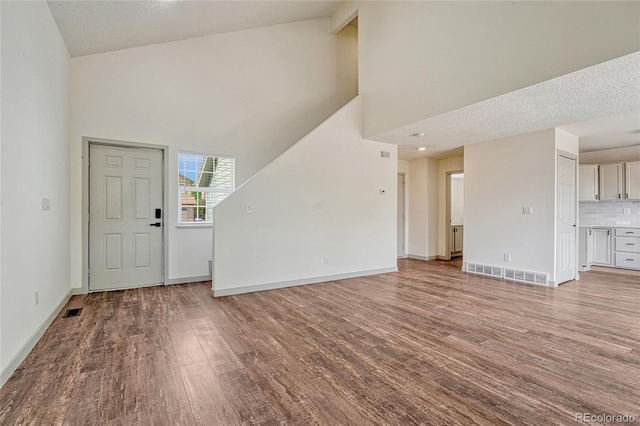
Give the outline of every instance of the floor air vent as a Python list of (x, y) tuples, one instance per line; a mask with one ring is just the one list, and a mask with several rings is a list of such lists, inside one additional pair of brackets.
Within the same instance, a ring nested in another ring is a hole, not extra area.
[(498, 278), (502, 278), (502, 269), (503, 268), (489, 265), (484, 265), (475, 263), (467, 262), (466, 267), (466, 272)]
[(65, 313), (64, 318), (71, 317), (79, 316), (82, 310), (82, 308), (73, 308), (75, 309), (70, 309)]
[(504, 273), (504, 279), (534, 284), (543, 285), (548, 285), (548, 274), (545, 273), (526, 271), (505, 268)]

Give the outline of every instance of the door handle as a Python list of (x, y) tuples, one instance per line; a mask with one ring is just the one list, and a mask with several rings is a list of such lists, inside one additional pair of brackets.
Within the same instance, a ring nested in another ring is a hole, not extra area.
[(155, 227), (161, 227), (161, 222), (157, 222), (150, 224), (150, 226)]

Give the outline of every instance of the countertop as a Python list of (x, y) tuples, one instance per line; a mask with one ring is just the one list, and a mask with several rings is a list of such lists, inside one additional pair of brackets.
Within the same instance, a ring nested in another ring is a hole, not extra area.
[(610, 225), (590, 224), (585, 225), (583, 224), (578, 225), (581, 227), (600, 228), (630, 228), (639, 229), (640, 225)]

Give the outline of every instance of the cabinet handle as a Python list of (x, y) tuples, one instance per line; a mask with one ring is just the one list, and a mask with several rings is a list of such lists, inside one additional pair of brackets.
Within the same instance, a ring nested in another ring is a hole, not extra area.
[(610, 230), (608, 230), (607, 233), (607, 235), (610, 235)]
[(591, 235), (592, 233), (591, 229), (588, 230), (588, 235)]
[(624, 260), (628, 261), (633, 261), (636, 259), (632, 259), (627, 258), (627, 259)]
[(632, 246), (636, 244), (634, 243), (627, 243), (624, 245), (631, 245)]
[(632, 234), (635, 232), (633, 231), (625, 231), (626, 234)]

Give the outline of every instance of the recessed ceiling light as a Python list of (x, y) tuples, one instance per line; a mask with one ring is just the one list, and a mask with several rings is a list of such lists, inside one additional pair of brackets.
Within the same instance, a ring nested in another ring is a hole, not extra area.
[(424, 147), (418, 147), (417, 150), (422, 151), (424, 151), (428, 148)]
[(422, 132), (418, 133), (415, 133), (410, 136), (418, 138), (424, 137), (424, 133)]

